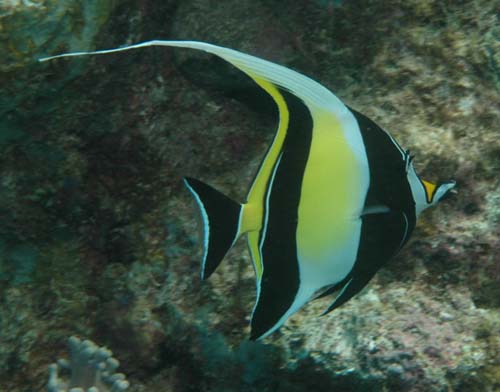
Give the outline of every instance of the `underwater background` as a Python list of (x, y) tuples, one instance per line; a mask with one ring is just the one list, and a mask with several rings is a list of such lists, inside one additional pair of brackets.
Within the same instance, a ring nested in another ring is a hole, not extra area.
[[(68, 339), (74, 335), (111, 349), (130, 385), (127, 390), (176, 392), (289, 391), (453, 391), (500, 391), (500, 27), (498, 2), (487, 0), (442, 1), (434, 0), (352, 1), (202, 0), (88, 0), (2, 0), (0, 12), (0, 392), (47, 391), (50, 364), (69, 356)], [(255, 278), (244, 240), (239, 242), (209, 281), (199, 281), (201, 251), (196, 206), (180, 180), (187, 175), (202, 179), (241, 201), (275, 133), (275, 118), (266, 110), (229, 94), (235, 82), (230, 71), (193, 50), (150, 48), (123, 53), (38, 63), (38, 58), (63, 52), (111, 48), (152, 39), (195, 39), (233, 48), (288, 66), (319, 81), (350, 106), (368, 115), (416, 155), (415, 166), (424, 179), (457, 179), (457, 194), (422, 215), (410, 243), (376, 275), (364, 291), (328, 316), (319, 317), (329, 300), (312, 301), (277, 332), (260, 342), (248, 342), (248, 323), (255, 296)], [(110, 391), (109, 383), (104, 382), (99, 391)]]

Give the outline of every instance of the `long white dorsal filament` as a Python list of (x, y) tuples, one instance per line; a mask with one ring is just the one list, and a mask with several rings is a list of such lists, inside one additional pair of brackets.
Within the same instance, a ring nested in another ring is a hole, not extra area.
[(118, 48), (102, 50), (90, 51), (73, 52), (65, 53), (53, 56), (45, 57), (38, 59), (39, 62), (43, 62), (58, 58), (69, 57), (76, 57), (80, 56), (102, 54), (106, 54), (125, 51), (139, 48), (153, 46), (174, 46), (170, 41), (152, 40), (154, 41), (149, 41), (131, 45)]

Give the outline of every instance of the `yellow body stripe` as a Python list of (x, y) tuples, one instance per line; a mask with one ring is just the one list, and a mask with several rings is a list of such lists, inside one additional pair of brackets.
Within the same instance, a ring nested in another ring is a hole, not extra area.
[(259, 248), (259, 234), (263, 224), (265, 196), (267, 191), (268, 183), (279, 155), (285, 139), (289, 122), (289, 114), (286, 102), (276, 86), (270, 82), (254, 75), (250, 72), (242, 68), (259, 86), (269, 93), (278, 106), (279, 114), (279, 126), (272, 145), (266, 155), (247, 197), (247, 202), (243, 207), (242, 218), (240, 222), (239, 235), (248, 232), (248, 243), (251, 253), (256, 273), (258, 279), (262, 277), (263, 268)]
[(361, 188), (360, 174), (362, 169), (361, 164), (352, 148), (345, 138), (341, 124), (334, 114), (317, 108), (312, 108), (313, 126), (312, 141), (309, 156), (304, 175), (298, 214), (297, 243), (301, 259), (305, 261), (332, 262), (331, 258), (332, 250), (341, 248), (352, 234), (353, 226), (359, 217)]
[(259, 248), (259, 237), (260, 231), (250, 231), (247, 235), (247, 241), (255, 271), (257, 280), (260, 281), (263, 273), (263, 266)]

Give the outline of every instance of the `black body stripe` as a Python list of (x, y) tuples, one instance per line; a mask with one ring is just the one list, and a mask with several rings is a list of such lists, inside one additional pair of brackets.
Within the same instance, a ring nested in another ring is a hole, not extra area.
[(297, 254), (296, 234), (298, 219), (298, 211), (303, 177), (309, 154), (312, 138), (313, 121), (309, 110), (305, 104), (298, 98), (284, 90), (280, 90), (285, 100), (289, 110), (289, 127), (283, 144), (281, 157), (270, 192), (267, 228), (262, 248), (263, 275), (261, 281), (260, 296), (252, 318), (252, 339), (256, 339), (275, 325), (292, 304), (298, 290), (300, 282)]
[(416, 222), (415, 209), (415, 204), (406, 172), (406, 161), (402, 159), (400, 147), (396, 146), (389, 135), (375, 123), (367, 117), (351, 108), (349, 108), (354, 115), (358, 123), (364, 143), (370, 170), (370, 184), (365, 202), (365, 207), (377, 205), (385, 205), (392, 211), (404, 212), (408, 220), (408, 228), (407, 237), (410, 235), (414, 228)]

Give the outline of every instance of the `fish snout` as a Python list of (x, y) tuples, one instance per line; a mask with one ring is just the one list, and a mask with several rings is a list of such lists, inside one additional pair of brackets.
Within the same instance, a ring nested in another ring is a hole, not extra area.
[(456, 185), (456, 181), (452, 180), (450, 180), (439, 183), (435, 192), (434, 198), (433, 202), (436, 203), (449, 198), (453, 195), (457, 193), (458, 192), (454, 189)]

